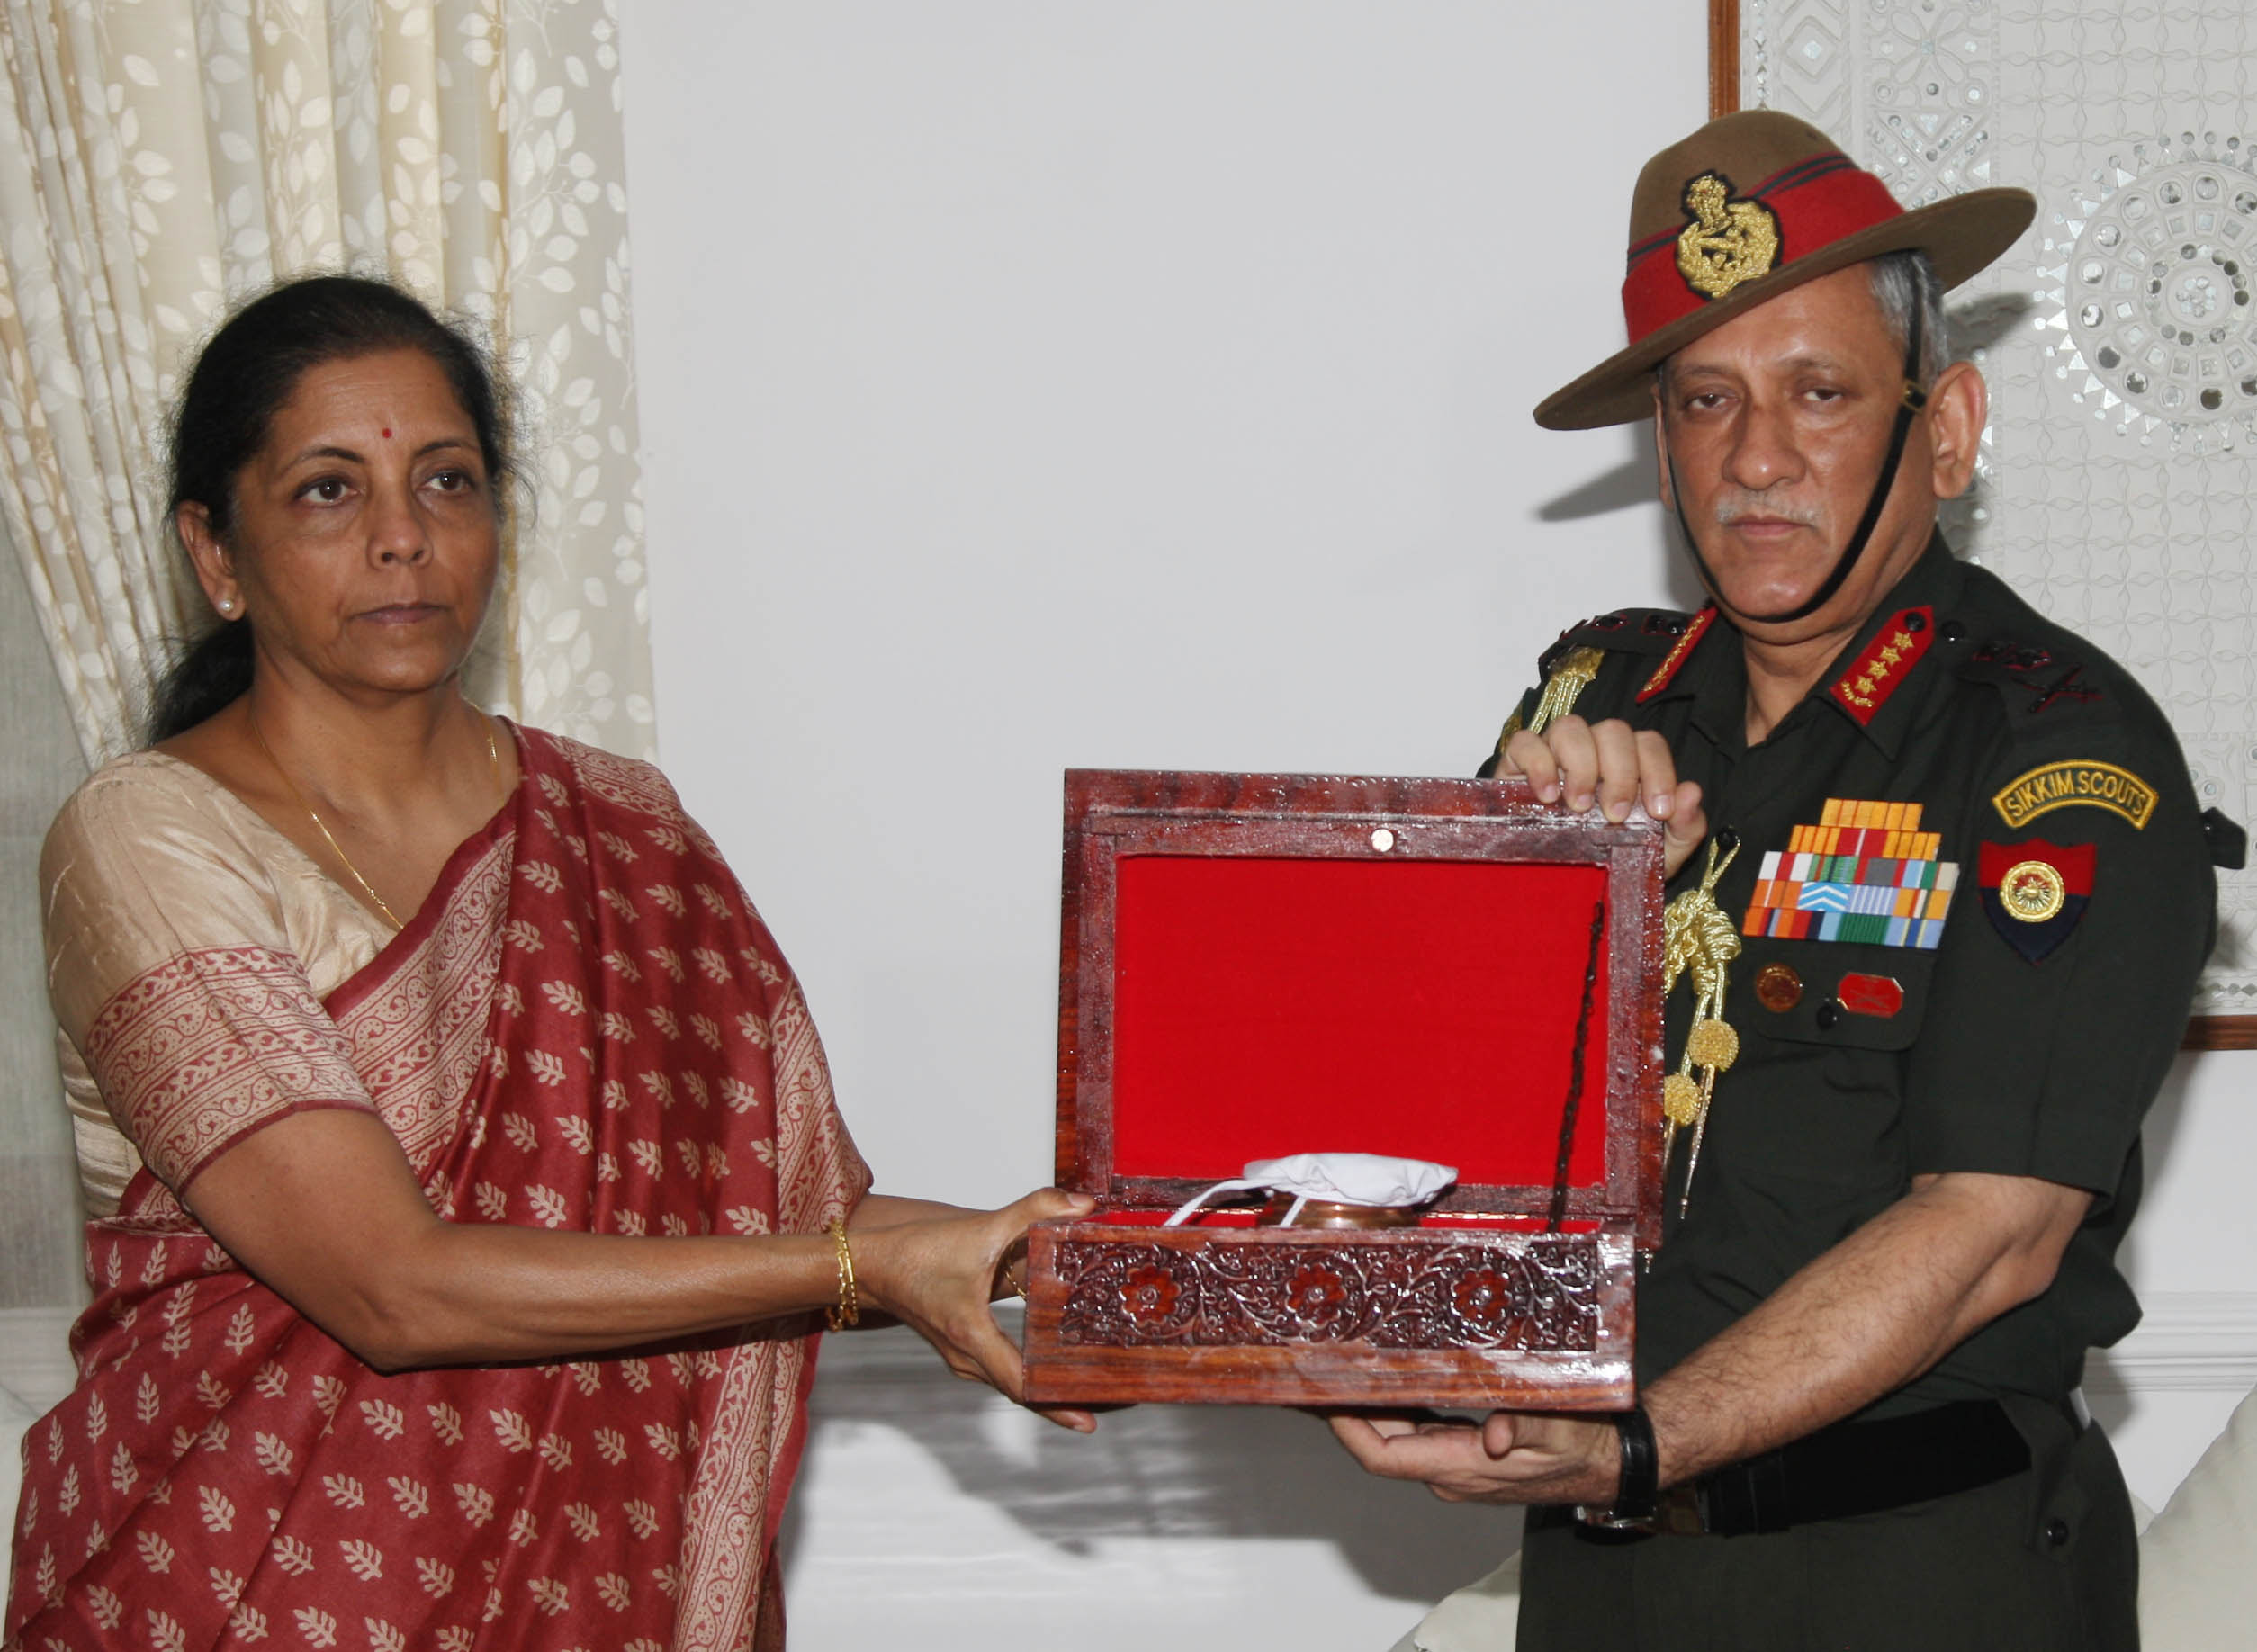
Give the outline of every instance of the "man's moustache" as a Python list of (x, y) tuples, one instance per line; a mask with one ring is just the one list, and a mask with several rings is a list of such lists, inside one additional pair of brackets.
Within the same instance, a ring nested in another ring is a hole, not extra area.
[(1715, 520), (1720, 525), (1730, 526), (1745, 518), (1758, 517), (1814, 527), (1820, 525), (1819, 514), (1814, 508), (1771, 499), (1753, 493), (1721, 498), (1713, 506)]

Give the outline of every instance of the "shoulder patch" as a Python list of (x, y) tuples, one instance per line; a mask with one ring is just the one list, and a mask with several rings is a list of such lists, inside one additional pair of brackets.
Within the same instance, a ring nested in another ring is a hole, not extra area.
[(1861, 727), (1868, 724), (1905, 680), (1933, 643), (1937, 635), (1932, 609), (1926, 606), (1900, 612), (1885, 624), (1829, 691), (1832, 696)]
[(2113, 764), (2094, 760), (2064, 760), (2036, 767), (2010, 781), (1992, 797), (1994, 808), (2010, 829), (2019, 830), (2032, 821), (2057, 808), (2082, 804), (2101, 808), (2121, 816), (2137, 829), (2145, 829), (2158, 802), (2155, 789), (2127, 769)]
[(2097, 851), (2092, 844), (2059, 846), (2039, 838), (2012, 843), (1982, 842), (1979, 852), (1978, 885), (1983, 908), (2001, 937), (2029, 963), (2042, 962), (2070, 936), (2090, 900), (2095, 875)]
[(1685, 624), (1659, 664), (1636, 696), (1636, 701), (1641, 705), (1665, 690), (1717, 617), (1718, 609), (1713, 604), (1704, 607)]

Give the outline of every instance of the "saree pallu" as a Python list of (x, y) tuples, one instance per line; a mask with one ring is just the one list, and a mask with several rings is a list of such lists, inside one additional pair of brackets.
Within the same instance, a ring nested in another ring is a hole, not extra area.
[(113, 1217), (88, 1224), (88, 1265), (98, 1295), (72, 1333), (79, 1385), (28, 1433), (4, 1641), (27, 1652), (237, 1648), (729, 1649), (781, 1639), (773, 1541), (803, 1441), (815, 1339), (810, 1316), (570, 1361), (380, 1375), (245, 1272), (191, 1218), (173, 1191), (247, 1132), (307, 1107), (373, 1107), (398, 1138), (434, 1208), (446, 1220), (643, 1236), (818, 1232), (860, 1198), (868, 1176), (834, 1109), (821, 1048), (796, 984), (726, 866), (653, 768), (520, 730), (522, 782), (493, 822), (459, 848), (414, 921), (317, 1007), (292, 960), (256, 947), (199, 948), (148, 971), (108, 1000), (85, 1042), (106, 1097), (147, 1161)]

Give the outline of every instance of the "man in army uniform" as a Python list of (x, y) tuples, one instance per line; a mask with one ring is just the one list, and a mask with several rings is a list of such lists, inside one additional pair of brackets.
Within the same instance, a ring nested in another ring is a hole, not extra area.
[(2004, 251), (2035, 212), (2022, 191), (1987, 190), (1907, 213), (1820, 131), (1756, 111), (1715, 121), (1650, 162), (1636, 188), (1624, 300), (1632, 345), (1538, 408), (1550, 428), (1655, 420), (1661, 486), (1712, 602), (1694, 615), (1630, 610), (1575, 627), (1549, 654), (1485, 773), (1525, 775), (1542, 798), (1622, 818), (1635, 804), (1667, 823), (1673, 930), (1693, 960), (1668, 1002), (1667, 1236), (1638, 1289), (1639, 1410), (1601, 1419), (1498, 1413), (1479, 1426), (1341, 1417), (1335, 1432), (1374, 1473), (1425, 1481), (1445, 1498), (1531, 1504), (1520, 1607), (1523, 1648), (2110, 1648), (2136, 1646), (2134, 1529), (2113, 1455), (2075, 1397), (2086, 1351), (2127, 1333), (2138, 1309), (2113, 1260), (2137, 1199), (2139, 1125), (2173, 1055), (2213, 928), (2214, 879), (2183, 759), (2162, 715), (2126, 672), (1950, 552), (1936, 532), (1937, 504), (1968, 487), (1987, 410), (1981, 375), (1943, 350), (1940, 294)]

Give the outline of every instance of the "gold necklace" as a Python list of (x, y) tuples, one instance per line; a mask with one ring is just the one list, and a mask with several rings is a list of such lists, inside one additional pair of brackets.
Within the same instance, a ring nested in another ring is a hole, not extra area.
[[(246, 718), (260, 750), (301, 807), (304, 810), (339, 863), (396, 931), (404, 929), (403, 923), (350, 859), (313, 806), (273, 754), (254, 715), (247, 707)], [(502, 778), (492, 719), (483, 718), (491, 773), (499, 788)]]

